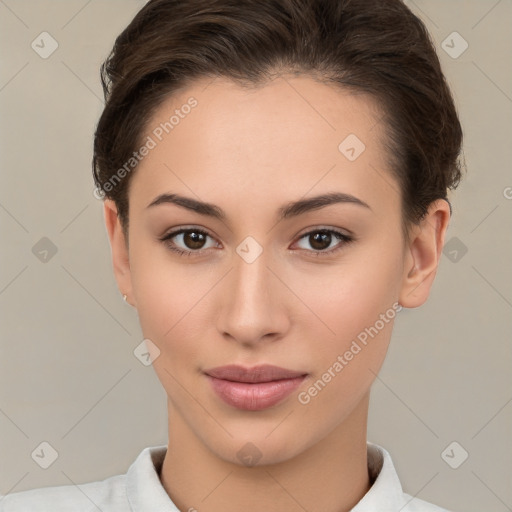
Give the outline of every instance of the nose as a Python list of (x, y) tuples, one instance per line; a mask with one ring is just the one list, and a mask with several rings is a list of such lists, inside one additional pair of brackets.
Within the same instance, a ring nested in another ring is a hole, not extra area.
[(289, 327), (289, 315), (287, 309), (286, 293), (290, 293), (275, 274), (278, 274), (265, 249), (256, 259), (250, 263), (246, 261), (234, 251), (233, 258), (233, 267), (224, 280), (224, 284), (219, 290), (220, 312), (217, 322), (217, 327), (222, 336), (226, 339), (235, 341), (246, 346), (257, 345), (263, 342), (275, 341), (283, 337)]

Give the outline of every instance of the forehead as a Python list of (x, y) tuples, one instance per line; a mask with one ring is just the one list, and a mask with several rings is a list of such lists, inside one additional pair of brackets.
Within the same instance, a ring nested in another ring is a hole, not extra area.
[(372, 97), (322, 83), (306, 76), (282, 76), (262, 86), (246, 88), (224, 78), (202, 79), (166, 99), (160, 106), (146, 128), (143, 140), (153, 140), (152, 148), (139, 164), (130, 188), (135, 192), (129, 200), (148, 204), (157, 194), (177, 192), (192, 195), (215, 204), (224, 205), (228, 196), (234, 196), (247, 207), (275, 202), (281, 204), (285, 194), (287, 200), (334, 191), (350, 193), (368, 202), (382, 202), (382, 191), (388, 194), (388, 208), (398, 201), (397, 187), (389, 173), (388, 155), (383, 144), (385, 130), (380, 109)]

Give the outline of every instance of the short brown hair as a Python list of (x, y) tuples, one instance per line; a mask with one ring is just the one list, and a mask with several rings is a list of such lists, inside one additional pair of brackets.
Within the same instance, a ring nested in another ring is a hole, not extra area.
[(129, 174), (115, 186), (106, 186), (118, 169), (132, 156), (151, 117), (168, 96), (199, 78), (220, 76), (229, 78), (243, 86), (259, 85), (287, 70), (322, 77), (323, 81), (368, 94), (376, 98), (384, 113), (388, 143), (390, 167), (401, 188), (403, 226), (419, 222), (425, 215), (431, 202), (441, 198), (447, 199), (447, 191), (456, 187), (461, 177), (459, 158), (462, 141), (462, 131), (452, 96), (444, 76), (433, 44), (424, 24), (399, 0), (150, 0), (116, 39), (113, 49), (101, 67), (101, 77), (106, 104), (98, 123), (94, 139), (93, 172), (97, 188), (116, 203), (119, 217), (127, 235)]

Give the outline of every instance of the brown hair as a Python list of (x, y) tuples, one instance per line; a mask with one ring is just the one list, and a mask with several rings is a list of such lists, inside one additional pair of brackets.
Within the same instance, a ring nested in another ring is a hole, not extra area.
[(128, 223), (128, 190), (132, 173), (118, 173), (140, 144), (146, 125), (163, 101), (198, 78), (221, 76), (247, 87), (260, 85), (286, 71), (308, 74), (352, 90), (369, 94), (376, 98), (384, 114), (390, 167), (401, 188), (404, 233), (407, 238), (407, 225), (421, 221), (431, 202), (441, 198), (447, 199), (447, 190), (457, 187), (461, 176), (459, 157), (462, 141), (462, 132), (454, 103), (426, 26), (399, 0), (150, 0), (117, 38), (112, 51), (101, 67), (101, 78), (106, 104), (97, 126), (94, 139), (93, 172), (96, 185), (102, 195), (114, 200), (126, 235)]

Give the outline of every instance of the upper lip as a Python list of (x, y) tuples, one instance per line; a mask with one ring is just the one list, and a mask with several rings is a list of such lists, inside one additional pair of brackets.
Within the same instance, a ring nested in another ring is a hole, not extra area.
[(212, 377), (225, 380), (237, 382), (254, 383), (268, 382), (277, 380), (297, 378), (306, 375), (306, 373), (287, 369), (272, 365), (264, 364), (249, 368), (238, 365), (228, 365), (205, 370), (206, 374)]

